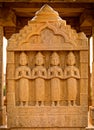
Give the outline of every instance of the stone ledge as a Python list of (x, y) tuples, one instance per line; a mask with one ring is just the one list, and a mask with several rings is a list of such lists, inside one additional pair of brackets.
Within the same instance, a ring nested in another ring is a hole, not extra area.
[(94, 127), (86, 127), (86, 130), (94, 130)]
[(0, 126), (0, 130), (10, 130), (10, 128), (7, 128), (3, 126)]

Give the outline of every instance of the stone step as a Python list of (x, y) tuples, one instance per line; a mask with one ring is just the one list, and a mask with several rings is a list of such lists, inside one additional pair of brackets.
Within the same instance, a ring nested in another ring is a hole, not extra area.
[(5, 126), (0, 126), (0, 130), (10, 130), (10, 128), (8, 128)]
[(93, 125), (92, 127), (86, 127), (86, 130), (94, 130), (94, 129)]

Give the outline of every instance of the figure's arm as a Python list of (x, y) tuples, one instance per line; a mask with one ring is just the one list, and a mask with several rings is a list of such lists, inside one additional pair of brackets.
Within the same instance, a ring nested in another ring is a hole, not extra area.
[(36, 73), (35, 69), (32, 70), (31, 79), (34, 79), (38, 77), (34, 75), (36, 74), (34, 73)]
[(23, 77), (19, 74), (19, 70), (16, 70), (15, 79), (16, 80), (20, 79), (21, 78)]
[(51, 79), (51, 71), (52, 70), (48, 69), (48, 79)]
[(28, 68), (25, 76), (24, 77), (28, 79), (31, 79), (31, 70)]
[(80, 79), (80, 75), (79, 70), (77, 67), (76, 72), (75, 78)]
[(29, 68), (28, 75), (31, 80), (31, 70)]
[(70, 77), (67, 75), (67, 69), (65, 69), (64, 72), (64, 77), (62, 78), (66, 79)]
[(63, 79), (64, 79), (63, 72), (61, 69), (59, 71), (60, 75), (58, 75), (58, 78)]
[(47, 72), (45, 68), (43, 72), (45, 74), (41, 76), (43, 79), (47, 79)]
[(73, 72), (71, 76), (73, 78), (80, 79), (79, 69), (75, 67), (74, 66)]

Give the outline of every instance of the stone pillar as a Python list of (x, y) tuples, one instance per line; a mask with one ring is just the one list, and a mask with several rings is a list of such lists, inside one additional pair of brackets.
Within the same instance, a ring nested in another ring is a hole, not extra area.
[(81, 76), (80, 80), (80, 84), (81, 88), (80, 89), (80, 105), (83, 106), (88, 106), (88, 98), (87, 100), (88, 96), (88, 68), (87, 70), (88, 66), (88, 51), (80, 51), (80, 74)]
[(92, 84), (91, 88), (92, 96), (91, 98), (92, 102), (92, 106), (90, 106), (90, 121), (93, 126), (94, 124), (94, 26), (93, 25), (92, 30), (93, 44), (93, 58), (92, 71)]
[(16, 22), (16, 16), (14, 12), (10, 9), (9, 8), (5, 9), (4, 8), (0, 8), (0, 126), (3, 125), (7, 124), (6, 123), (6, 109), (4, 105), (3, 98), (3, 82), (2, 84), (3, 80), (3, 28), (4, 26), (7, 31), (7, 32), (8, 33), (4, 34), (7, 38), (11, 38), (9, 37), (15, 32)]
[(93, 58), (92, 71), (92, 105), (94, 108), (94, 28), (93, 26), (92, 31), (93, 43)]

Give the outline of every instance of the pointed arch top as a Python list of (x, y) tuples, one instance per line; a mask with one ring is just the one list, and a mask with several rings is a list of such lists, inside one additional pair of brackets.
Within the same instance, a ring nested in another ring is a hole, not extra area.
[(88, 44), (87, 39), (84, 33), (77, 33), (76, 30), (72, 29), (70, 25), (66, 25), (66, 21), (61, 19), (59, 16), (58, 12), (54, 11), (51, 7), (46, 4), (37, 12), (36, 11), (35, 17), (28, 22), (28, 26), (27, 24), (23, 29), (21, 29), (19, 33), (15, 34), (14, 33), (10, 39), (9, 38), (8, 50), (35, 50), (33, 49), (40, 50), (59, 50), (57, 49), (64, 50), (68, 49), (70, 50), (74, 49), (78, 50), (82, 48), (82, 49), (86, 49), (88, 48)]

